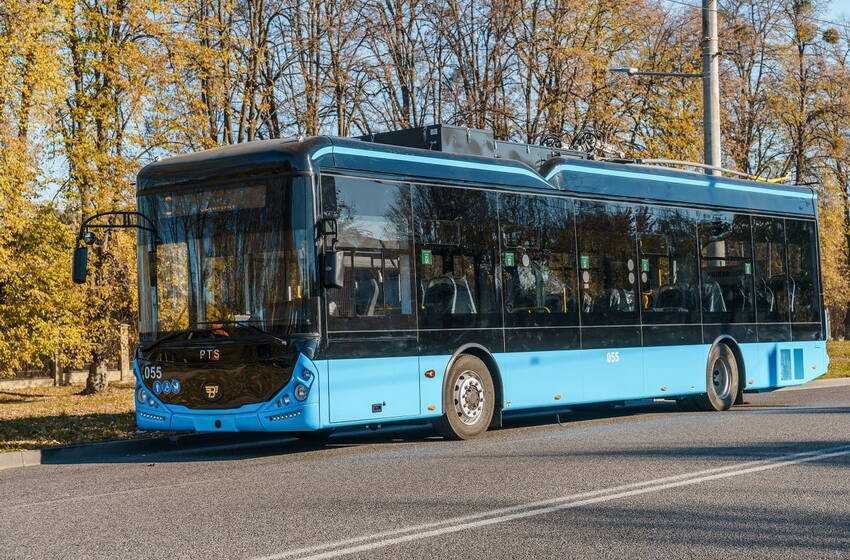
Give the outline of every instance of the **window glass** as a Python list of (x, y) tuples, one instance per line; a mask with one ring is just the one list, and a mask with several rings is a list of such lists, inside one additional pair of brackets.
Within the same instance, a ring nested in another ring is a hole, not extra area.
[(637, 285), (638, 270), (635, 255), (635, 229), (634, 210), (632, 206), (582, 201), (576, 201), (576, 219), (578, 234), (578, 244), (580, 296), (580, 308), (584, 325), (607, 325), (638, 324)]
[(681, 209), (661, 208), (640, 208), (637, 219), (640, 254), (639, 265), (641, 288), (641, 301), (642, 319), (644, 323), (655, 324), (698, 323), (700, 319), (699, 306), (700, 299), (696, 231), (696, 212)]
[(500, 220), (502, 240), (502, 258), (505, 316), (506, 326), (577, 325), (576, 259), (571, 199), (502, 194), (500, 198)]
[(699, 226), (699, 234), (701, 257), (703, 319), (704, 323), (754, 323), (754, 303), (752, 242), (749, 216), (725, 213), (707, 213), (702, 215)]
[(817, 240), (815, 223), (810, 221), (786, 220), (786, 232), (790, 287), (789, 289), (791, 316), (792, 322), (820, 322), (820, 298), (818, 284), (818, 271)]
[(752, 222), (755, 264), (755, 286), (757, 322), (789, 322), (789, 294), (788, 287), (789, 281), (786, 270), (784, 219), (754, 217)]
[(328, 330), (399, 330), (415, 328), (412, 265), (410, 190), (408, 185), (360, 179), (324, 176), (322, 180), (324, 217), (337, 219), (338, 230), (337, 249), (344, 252), (344, 287), (340, 289), (329, 289), (327, 293)]
[(413, 205), (415, 219), (417, 288), (421, 328), (501, 327), (501, 312), (499, 308), (496, 275), (498, 244), (496, 233), (497, 226), (496, 195), (488, 192), (429, 186), (416, 186), (414, 190)]
[(205, 330), (224, 323), (245, 324), (273, 333), (309, 332), (315, 329), (318, 300), (315, 294), (312, 212), (309, 183), (301, 176), (244, 181), (234, 180), (225, 186), (205, 186), (140, 196), (140, 208), (156, 224), (159, 240), (157, 244), (151, 235), (139, 236), (143, 244), (141, 298), (152, 308), (142, 326), (145, 338), (159, 337), (181, 330)]

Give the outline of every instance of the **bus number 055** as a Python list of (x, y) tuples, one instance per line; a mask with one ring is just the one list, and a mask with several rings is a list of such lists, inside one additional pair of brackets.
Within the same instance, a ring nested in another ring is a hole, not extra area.
[(619, 352), (607, 352), (606, 355), (606, 361), (609, 363), (618, 363), (620, 360), (620, 356)]
[(162, 366), (145, 366), (143, 369), (143, 375), (144, 379), (161, 379), (163, 374), (162, 373)]

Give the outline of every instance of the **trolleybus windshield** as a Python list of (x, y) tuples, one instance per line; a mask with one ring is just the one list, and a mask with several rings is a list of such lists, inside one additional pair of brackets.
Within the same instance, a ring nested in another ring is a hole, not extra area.
[(165, 191), (141, 196), (139, 202), (143, 212), (156, 224), (158, 242), (154, 243), (153, 235), (142, 231), (140, 244), (141, 282), (142, 336), (148, 340), (179, 331), (216, 328), (217, 324), (246, 325), (277, 334), (311, 332), (316, 330), (316, 291), (314, 283), (309, 183), (299, 177), (232, 182), (202, 189)]

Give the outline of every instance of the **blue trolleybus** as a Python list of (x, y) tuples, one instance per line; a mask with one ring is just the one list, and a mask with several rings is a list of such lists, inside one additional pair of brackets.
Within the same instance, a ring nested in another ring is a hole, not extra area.
[[(743, 393), (801, 384), (826, 373), (825, 325), (818, 252), (817, 202), (811, 189), (694, 173), (633, 163), (597, 162), (570, 151), (498, 141), (485, 132), (438, 125), (356, 139), (318, 137), (254, 142), (156, 161), (140, 171), (137, 182), (138, 212), (125, 213), (124, 226), (138, 228), (140, 343), (135, 362), (137, 425), (151, 430), (278, 431), (320, 435), (344, 426), (429, 422), (447, 438), (475, 438), (513, 412), (650, 398), (675, 399), (688, 408), (723, 411), (741, 400)], [(85, 246), (75, 252), (75, 280), (85, 277)], [(102, 216), (82, 225), (80, 243), (94, 239), (92, 233)]]

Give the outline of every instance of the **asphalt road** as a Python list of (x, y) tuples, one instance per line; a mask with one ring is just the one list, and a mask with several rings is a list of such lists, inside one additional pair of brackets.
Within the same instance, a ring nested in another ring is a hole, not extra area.
[(334, 437), (324, 447), (292, 441), (246, 446), (231, 451), (156, 455), (98, 463), (51, 465), (0, 471), (0, 558), (418, 558), (488, 559), (493, 558), (850, 558), (850, 386), (747, 395), (748, 404), (724, 413), (683, 412), (666, 403), (605, 413), (562, 414), (559, 425), (552, 415), (509, 422), (505, 428), (470, 442), (447, 442), (420, 428)]

